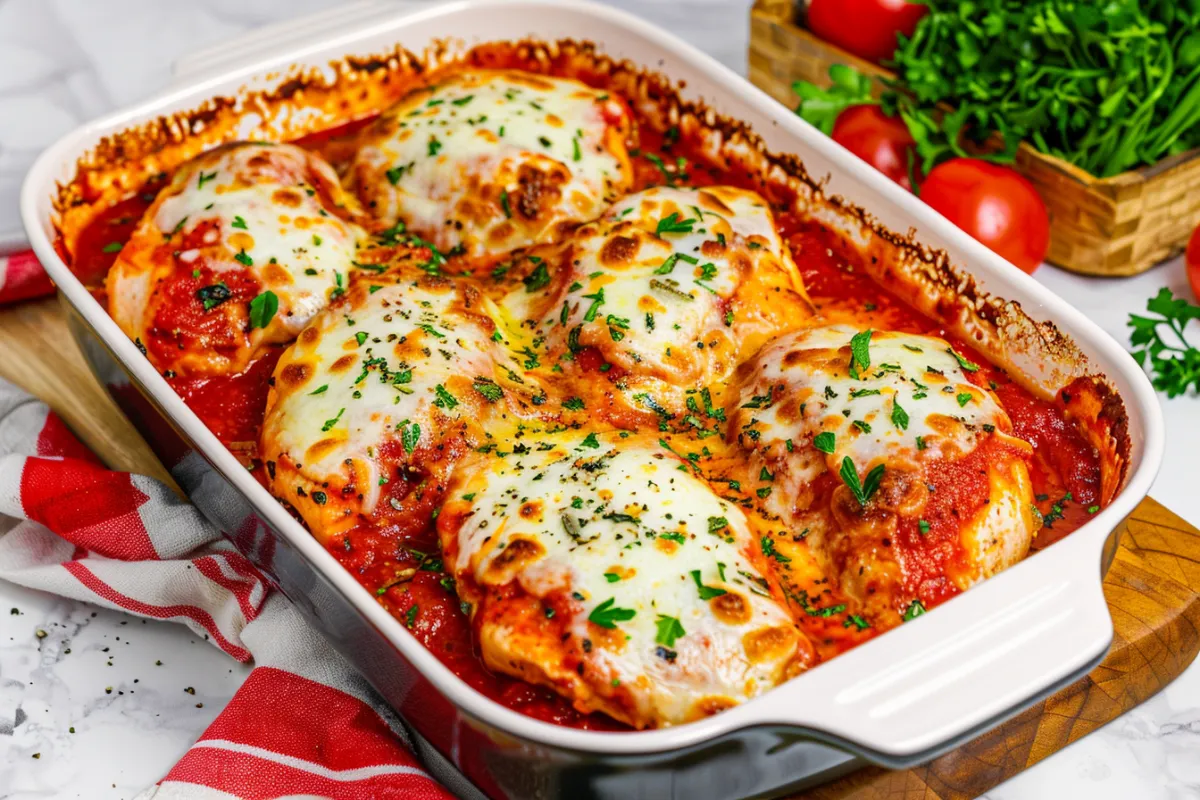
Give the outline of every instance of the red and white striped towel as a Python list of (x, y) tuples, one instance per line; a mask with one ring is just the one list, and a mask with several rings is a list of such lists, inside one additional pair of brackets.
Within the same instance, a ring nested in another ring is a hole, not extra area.
[(0, 306), (47, 295), (54, 291), (54, 286), (40, 263), (31, 251), (21, 251), (6, 255), (0, 255)]
[(224, 711), (166, 776), (140, 796), (157, 800), (313, 796), (339, 798), (453, 798), (426, 773), (403, 742), (400, 724), (364, 680), (305, 623), (296, 610), (191, 506), (179, 500), (171, 490), (150, 478), (107, 470), (41, 402), (0, 379), (0, 514), (23, 520), (0, 538), (0, 579), (141, 616), (184, 623), (241, 662), (253, 661), (255, 668)]

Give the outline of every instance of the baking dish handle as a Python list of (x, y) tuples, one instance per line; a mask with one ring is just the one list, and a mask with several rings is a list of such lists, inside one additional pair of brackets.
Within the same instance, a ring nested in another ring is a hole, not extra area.
[(738, 708), (760, 718), (750, 724), (780, 723), (790, 727), (799, 726), (888, 767), (906, 768), (954, 747), (1082, 676), (1104, 658), (1114, 633), (1103, 593), (1094, 538), (1077, 535), (1053, 545), (1052, 552), (1037, 554), (993, 579), (880, 637), (868, 646), (854, 649), (774, 690), (763, 701)]
[(376, 17), (387, 17), (390, 23), (397, 19), (397, 9), (410, 8), (414, 11), (429, 7), (433, 0), (362, 0), (312, 14), (254, 29), (241, 36), (181, 57), (172, 66), (172, 88), (216, 74), (237, 69), (271, 56), (271, 51), (282, 47), (293, 48), (310, 40), (326, 42), (341, 30), (360, 26), (363, 21)]

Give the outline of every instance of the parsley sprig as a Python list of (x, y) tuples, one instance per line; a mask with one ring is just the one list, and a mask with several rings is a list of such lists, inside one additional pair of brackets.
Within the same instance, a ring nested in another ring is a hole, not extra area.
[(1130, 315), (1128, 325), (1133, 329), (1130, 338), (1133, 346), (1132, 355), (1139, 365), (1149, 368), (1155, 388), (1166, 393), (1168, 397), (1175, 397), (1186, 393), (1190, 389), (1200, 390), (1200, 349), (1189, 341), (1184, 333), (1190, 321), (1200, 320), (1200, 306), (1194, 305), (1181, 298), (1176, 298), (1168, 288), (1164, 288), (1147, 303), (1147, 311), (1154, 316)]

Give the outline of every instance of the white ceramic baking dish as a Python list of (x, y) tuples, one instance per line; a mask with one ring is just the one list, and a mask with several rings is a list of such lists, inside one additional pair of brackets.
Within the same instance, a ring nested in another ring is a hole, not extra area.
[[(87, 124), (58, 142), (38, 159), (24, 186), (21, 211), (30, 242), (58, 285), (86, 354), (198, 504), (242, 546), (408, 719), (429, 758), (459, 770), (493, 796), (744, 796), (827, 778), (863, 758), (889, 766), (906, 766), (931, 757), (993, 725), (1084, 673), (1104, 656), (1113, 632), (1100, 584), (1123, 521), (1148, 491), (1162, 457), (1163, 424), (1155, 394), (1141, 370), (1119, 345), (1073, 307), (1015, 269), (743, 79), (692, 46), (626, 13), (590, 3), (539, 0), (479, 0), (445, 3), (410, 14), (384, 4), (361, 4), (193, 59), (186, 82), (139, 105)], [(1124, 485), (1115, 500), (1078, 531), (936, 610), (799, 677), (760, 698), (702, 721), (667, 729), (633, 733), (602, 733), (563, 728), (510, 711), (469, 688), (410, 635), (249, 475), (176, 395), (73, 275), (53, 248), (55, 183), (71, 179), (77, 159), (104, 136), (175, 111), (195, 108), (208, 97), (264, 87), (292, 64), (320, 66), (347, 55), (388, 51), (398, 42), (414, 52), (447, 35), (471, 44), (490, 40), (586, 38), (609, 54), (653, 68), (687, 87), (680, 93), (754, 127), (771, 151), (797, 154), (813, 176), (830, 175), (827, 190), (869, 210), (884, 225), (945, 253), (988, 292), (1018, 302), (1034, 321), (1051, 320), (1109, 380), (1125, 402), (1132, 451)], [(167, 420), (193, 454), (164, 443), (158, 415)], [(122, 389), (131, 382), (141, 395)]]

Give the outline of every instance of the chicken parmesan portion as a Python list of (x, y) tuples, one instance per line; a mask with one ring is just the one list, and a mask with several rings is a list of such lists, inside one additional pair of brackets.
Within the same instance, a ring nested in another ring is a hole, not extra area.
[(1012, 435), (1012, 422), (992, 392), (968, 380), (979, 368), (938, 337), (864, 330), (836, 324), (795, 332), (772, 342), (744, 367), (738, 403), (729, 409), (730, 435), (752, 453), (749, 481), (769, 480), (774, 488), (767, 498), (768, 509), (804, 533), (844, 592), (863, 604), (878, 627), (890, 627), (1024, 558), (1035, 530), (1029, 470), (1032, 446)]
[(495, 424), (524, 403), (496, 372), (495, 326), (486, 304), (475, 289), (440, 278), (390, 275), (355, 281), (344, 298), (319, 315), (279, 360), (268, 399), (260, 446), (273, 493), (293, 506), (323, 542), (366, 519), (378, 525), (402, 524), (427, 491), (433, 491), (460, 453), (484, 442), (484, 426)]
[(443, 251), (462, 252), (471, 257), (494, 255), (555, 238), (564, 225), (593, 218), (632, 184), (632, 169), (625, 143), (631, 131), (631, 115), (623, 101), (574, 80), (514, 71), (477, 70), (455, 74), (434, 85), (414, 91), (384, 113), (364, 135), (349, 174), (362, 205), (387, 225), (402, 223)]
[[(684, 413), (687, 392), (728, 377), (740, 361), (754, 352), (769, 336), (804, 322), (813, 315), (799, 273), (777, 232), (773, 215), (765, 199), (753, 192), (725, 185), (700, 189), (654, 188), (624, 198), (596, 221), (578, 228), (563, 244), (534, 251), (526, 259), (534, 263), (524, 283), (502, 303), (515, 319), (542, 318), (534, 340), (544, 344), (544, 361), (578, 377), (579, 372), (596, 372), (600, 382), (615, 387), (631, 405), (663, 415)], [(551, 283), (545, 293), (531, 291)]]
[(571, 431), (545, 436), (532, 436), (463, 461), (457, 468), (437, 523), (447, 570), (452, 570), (459, 596), (468, 603), (484, 661), (492, 669), (552, 688), (583, 712), (600, 711), (638, 728), (672, 725), (703, 717), (757, 696), (810, 665), (813, 652), (766, 579), (748, 522), (737, 506), (719, 498), (655, 438), (628, 434)]
[(161, 191), (118, 256), (107, 277), (110, 315), (160, 369), (183, 377), (241, 373), (267, 346), (291, 341), (345, 284), (362, 230), (341, 216), (347, 200), (331, 167), (319, 157), (290, 144), (238, 143), (218, 147), (180, 166), (168, 186)]

